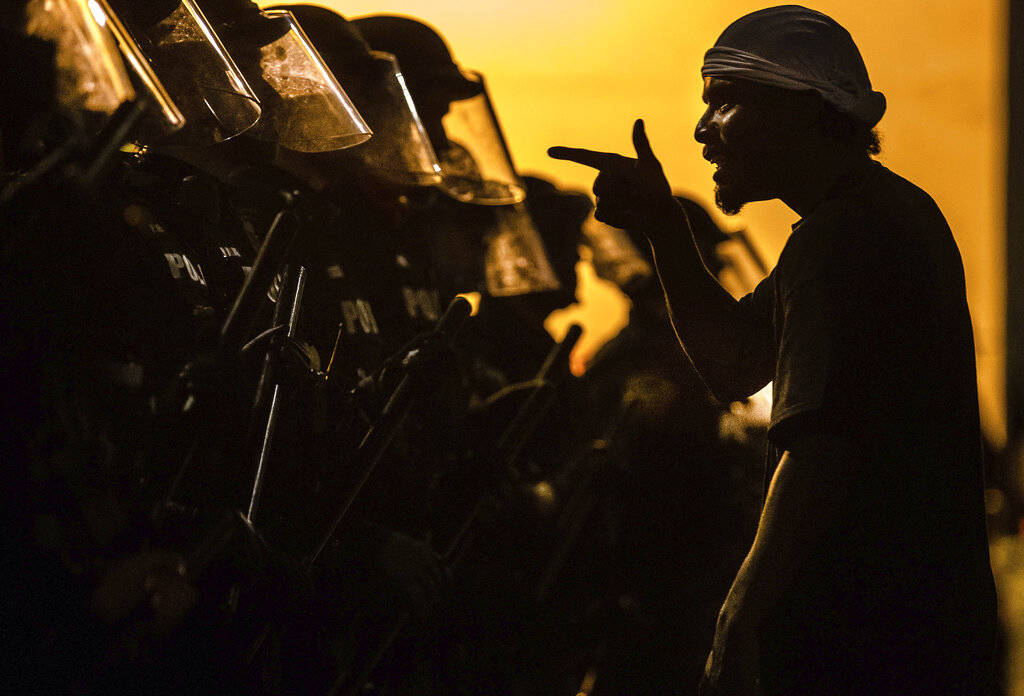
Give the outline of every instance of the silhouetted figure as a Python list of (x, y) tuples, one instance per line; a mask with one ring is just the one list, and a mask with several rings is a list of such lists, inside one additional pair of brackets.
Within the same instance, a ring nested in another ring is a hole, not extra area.
[[(615, 512), (619, 538), (616, 560), (617, 591), (631, 600), (632, 630), (609, 636), (609, 651), (595, 694), (667, 693), (699, 681), (719, 608), (752, 537), (756, 513), (735, 476), (743, 470), (728, 459), (732, 451), (720, 444), (718, 426), (723, 407), (716, 403), (678, 345), (660, 286), (649, 270), (645, 277), (619, 270), (654, 266), (646, 240), (635, 247), (613, 230), (596, 223), (587, 236), (594, 253), (595, 266), (619, 282), (632, 303), (628, 324), (593, 356), (582, 379), (582, 412), (596, 437), (608, 432), (619, 413), (616, 404), (629, 404), (629, 424), (621, 434), (622, 471), (607, 506)], [(714, 249), (726, 237), (698, 203), (676, 196), (693, 222), (694, 235), (710, 268), (717, 273), (721, 267)]]
[(717, 202), (725, 212), (737, 212), (746, 202), (779, 198), (801, 216), (772, 274), (738, 303), (707, 272), (639, 120), (633, 131), (637, 157), (555, 148), (550, 154), (597, 167), (598, 219), (646, 233), (653, 246), (676, 332), (705, 383), (723, 402), (746, 396), (774, 380), (774, 402), (768, 435), (777, 454), (767, 461), (765, 501), (756, 537), (722, 607), (703, 683), (703, 693), (836, 694), (897, 693), (988, 693), (994, 665), (995, 600), (985, 532), (975, 361), (961, 259), (946, 222), (929, 196), (869, 158), (879, 150), (872, 129), (885, 111), (884, 96), (872, 90), (863, 62), (849, 34), (827, 16), (793, 5), (753, 12), (729, 26), (705, 57), (703, 97), (708, 106), (694, 133), (716, 170)]
[(471, 328), (477, 341), (472, 345), (478, 357), (502, 373), (506, 383), (523, 381), (532, 377), (554, 343), (543, 324), (551, 312), (566, 307), (576, 301), (575, 293), (577, 280), (575, 266), (579, 259), (578, 246), (581, 240), (580, 230), (593, 205), (588, 196), (581, 193), (559, 190), (550, 182), (535, 176), (525, 176), (523, 180), (527, 189), (526, 207), (544, 245), (544, 249), (560, 285), (558, 289), (520, 294), (503, 297), (483, 293), (478, 313)]

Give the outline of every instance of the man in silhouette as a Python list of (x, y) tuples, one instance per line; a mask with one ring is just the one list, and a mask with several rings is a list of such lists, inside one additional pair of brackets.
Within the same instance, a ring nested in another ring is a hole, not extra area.
[(743, 397), (775, 381), (764, 502), (756, 538), (722, 606), (702, 685), (704, 694), (988, 694), (992, 674), (995, 600), (986, 542), (973, 340), (960, 255), (942, 213), (927, 194), (871, 159), (879, 144), (872, 130), (886, 109), (883, 95), (872, 90), (863, 61), (849, 33), (826, 15), (794, 5), (753, 12), (730, 25), (705, 57), (703, 98), (708, 106), (694, 132), (716, 170), (716, 201), (725, 212), (736, 213), (747, 202), (778, 198), (800, 216), (773, 272), (750, 294), (736, 302), (708, 273), (639, 120), (633, 130), (636, 157), (556, 147), (549, 154), (597, 168), (598, 219), (644, 233), (650, 241), (675, 330), (688, 356), (712, 392), (724, 402)]

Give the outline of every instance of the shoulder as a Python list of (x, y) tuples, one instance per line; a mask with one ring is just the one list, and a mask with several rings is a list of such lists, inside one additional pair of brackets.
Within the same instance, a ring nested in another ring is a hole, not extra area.
[(914, 262), (914, 258), (936, 260), (936, 251), (956, 249), (951, 230), (937, 203), (927, 192), (878, 163), (874, 162), (804, 220), (791, 236), (783, 255), (805, 264), (809, 258), (838, 268), (862, 266), (883, 267), (894, 262), (905, 264)]
[(863, 216), (886, 222), (892, 227), (909, 231), (919, 230), (940, 233), (949, 231), (948, 223), (935, 200), (920, 187), (878, 163), (869, 173), (865, 185), (850, 201)]
[(917, 227), (948, 228), (945, 218), (934, 199), (921, 188), (877, 162), (873, 161), (854, 176), (846, 178), (838, 184), (833, 195), (816, 208), (800, 226), (826, 236), (837, 231), (851, 232), (855, 231), (878, 232), (884, 229), (909, 229)]
[(847, 243), (865, 242), (874, 245), (890, 245), (899, 246), (949, 238), (951, 234), (949, 226), (936, 201), (922, 188), (874, 161), (853, 184), (821, 206), (813, 217), (815, 226), (841, 235)]

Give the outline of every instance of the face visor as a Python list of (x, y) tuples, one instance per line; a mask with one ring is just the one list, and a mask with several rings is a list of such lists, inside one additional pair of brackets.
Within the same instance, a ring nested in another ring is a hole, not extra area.
[(259, 95), (265, 112), (263, 119), (252, 135), (261, 139), (275, 142), (291, 150), (307, 153), (316, 153), (340, 150), (363, 143), (370, 139), (372, 132), (331, 71), (326, 65), (291, 13), (284, 10), (266, 10), (254, 17), (230, 26), (228, 40), (231, 50)]
[(513, 205), (494, 208), (497, 224), (484, 238), (484, 268), (487, 293), (492, 296), (503, 297), (558, 290), (561, 286), (549, 260), (542, 240), (524, 202)]
[(431, 186), (442, 182), (441, 169), (394, 56), (385, 52), (372, 51), (364, 58), (358, 59), (360, 64), (344, 70), (340, 78), (346, 90), (373, 131), (374, 137), (347, 154), (358, 159), (363, 167), (392, 183), (404, 186)]
[(109, 116), (123, 103), (135, 99), (135, 94), (114, 38), (105, 25), (104, 17), (100, 12), (94, 13), (88, 0), (30, 0), (25, 7), (25, 33), (52, 42), (55, 46), (55, 60), (57, 91), (57, 102), (65, 113), (74, 117), (89, 113)]
[(118, 45), (122, 57), (131, 74), (134, 86), (148, 98), (150, 107), (139, 128), (139, 138), (143, 140), (156, 139), (179, 130), (185, 125), (185, 117), (174, 102), (146, 59), (140, 47), (105, 0), (87, 0), (91, 11), (98, 24), (108, 30)]
[(653, 276), (653, 270), (624, 230), (610, 226), (597, 220), (591, 215), (582, 228), (585, 244), (591, 249), (591, 263), (597, 276), (614, 284), (620, 288), (631, 288)]
[[(511, 158), (486, 89), (482, 74), (461, 70), (464, 79), (479, 86), (477, 92), (471, 96), (449, 102), (442, 97), (425, 96), (418, 106), (433, 140), (434, 148), (441, 165), (442, 182), (439, 186), (446, 194), (461, 202), (482, 205), (509, 205), (525, 200), (525, 190), (515, 173)], [(431, 128), (431, 121), (441, 124), (443, 132)]]
[(171, 12), (160, 18), (147, 17), (148, 0), (112, 0), (117, 9), (127, 8), (123, 14), (145, 57), (185, 119), (185, 126), (168, 141), (178, 145), (206, 145), (228, 140), (250, 129), (260, 119), (261, 109), (258, 100), (208, 21), (193, 0), (180, 0)]

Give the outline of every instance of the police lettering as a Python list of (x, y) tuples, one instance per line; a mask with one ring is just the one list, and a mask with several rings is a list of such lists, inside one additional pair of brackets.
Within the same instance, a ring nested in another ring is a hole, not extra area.
[(182, 278), (182, 268), (186, 271), (189, 277), (193, 282), (197, 282), (205, 286), (207, 285), (201, 266), (192, 263), (186, 256), (175, 253), (165, 253), (164, 255), (169, 267), (171, 274), (174, 279), (178, 279)]
[(403, 286), (402, 291), (408, 317), (412, 319), (425, 319), (429, 321), (437, 321), (440, 316), (440, 301), (437, 289), (413, 288)]
[(348, 334), (352, 335), (358, 332), (375, 335), (379, 334), (379, 329), (369, 303), (361, 299), (354, 300), (342, 300), (341, 305), (343, 316), (343, 324)]

